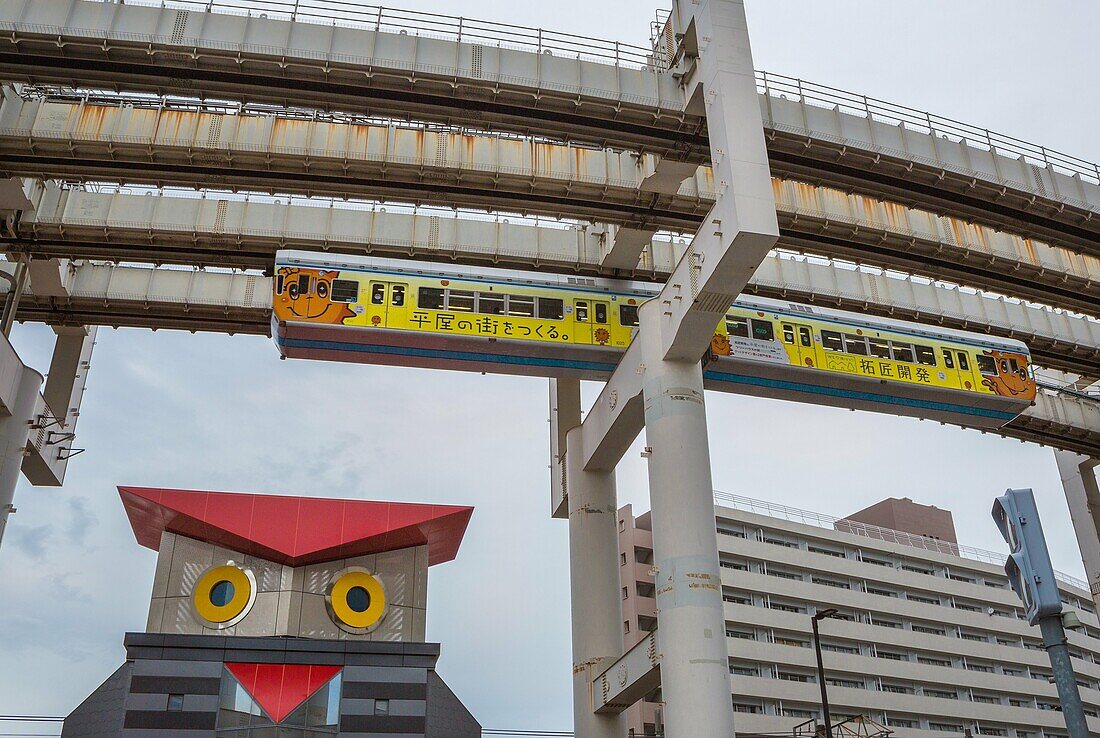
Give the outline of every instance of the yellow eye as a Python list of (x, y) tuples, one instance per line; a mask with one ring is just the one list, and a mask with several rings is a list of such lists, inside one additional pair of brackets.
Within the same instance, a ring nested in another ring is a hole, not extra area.
[(231, 564), (212, 567), (202, 574), (196, 583), (192, 596), (194, 611), (199, 620), (209, 627), (219, 629), (233, 626), (246, 616), (255, 599), (255, 579), (251, 571)]
[(348, 632), (360, 634), (371, 632), (380, 624), (386, 613), (387, 601), (384, 588), (379, 580), (366, 570), (358, 567), (351, 567), (340, 572), (335, 576), (326, 596), (326, 602), (333, 621), (342, 629)]

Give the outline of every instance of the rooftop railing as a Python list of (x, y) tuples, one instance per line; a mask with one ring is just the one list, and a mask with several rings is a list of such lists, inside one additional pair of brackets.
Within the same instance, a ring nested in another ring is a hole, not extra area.
[[(1003, 567), (1008, 553), (1001, 553), (950, 543), (937, 539), (859, 522), (715, 490), (714, 495), (715, 504), (784, 520), (870, 538), (881, 541), (891, 542), (929, 551), (943, 553)], [(1056, 571), (1057, 580), (1089, 593), (1090, 589), (1087, 581)]]

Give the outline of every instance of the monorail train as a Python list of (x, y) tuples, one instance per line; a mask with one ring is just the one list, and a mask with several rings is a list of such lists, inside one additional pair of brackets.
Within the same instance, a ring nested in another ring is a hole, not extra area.
[[(373, 258), (279, 251), (275, 267), (272, 335), (283, 357), (316, 359), (539, 376), (607, 380), (637, 328), (639, 305), (656, 294), (655, 285), (625, 281), (554, 275)], [(761, 298), (742, 298), (732, 305), (714, 335), (703, 378), (708, 389), (913, 416), (984, 428), (1001, 427), (1033, 402), (1036, 388), (1026, 346), (1021, 342)]]

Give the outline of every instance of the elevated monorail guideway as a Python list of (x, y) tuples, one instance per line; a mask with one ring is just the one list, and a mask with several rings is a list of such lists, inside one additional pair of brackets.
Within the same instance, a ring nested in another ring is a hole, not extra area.
[[(604, 231), (598, 270), (615, 276), (646, 269), (645, 245), (656, 228), (694, 229), (714, 199), (712, 169), (702, 167), (673, 194), (645, 191), (646, 176), (657, 164), (625, 154), (542, 142), (331, 119), (230, 111), (216, 106), (205, 112), (135, 99), (110, 99), (111, 104), (19, 98), (9, 87), (0, 109), (0, 171), (10, 174), (136, 183), (173, 184), (387, 198), (444, 205), (504, 209), (595, 220), (616, 225)], [(783, 248), (842, 257), (887, 268), (892, 267), (1100, 315), (1100, 292), (1093, 280), (1100, 271), (1100, 259), (953, 218), (830, 188), (773, 179)], [(632, 231), (636, 251), (621, 255), (620, 230)], [(72, 257), (112, 258), (109, 253), (90, 250)], [(46, 227), (35, 238), (43, 246), (49, 245)]]
[[(260, 335), (270, 335), (273, 279), (253, 274), (169, 268), (155, 268), (84, 263), (75, 265), (66, 271), (65, 297), (25, 295), (19, 314), (21, 320), (44, 322), (68, 331), (70, 326), (93, 325)], [(1100, 456), (1100, 397), (1090, 394), (1091, 390), (1067, 388), (1042, 379), (1041, 373), (1035, 405), (1000, 429), (988, 432), (1093, 456)], [(770, 279), (777, 266), (769, 259), (758, 272), (758, 279)], [(1050, 362), (1032, 348), (1032, 358), (1048, 366)], [(14, 265), (0, 261), (0, 270), (10, 273)], [(491, 365), (478, 369), (493, 372), (505, 367)], [(0, 280), (0, 296), (5, 284)], [(799, 270), (805, 265), (790, 265)], [(1100, 335), (1094, 346), (1100, 347)]]
[[(136, 262), (223, 266), (270, 271), (276, 249), (291, 246), (314, 251), (398, 257), (551, 271), (590, 276), (608, 274), (599, 267), (603, 240), (598, 226), (534, 225), (522, 220), (494, 219), (331, 203), (324, 208), (301, 201), (275, 203), (266, 198), (232, 200), (156, 192), (128, 194), (113, 188), (88, 190), (47, 183), (30, 193), (34, 210), (25, 211), (14, 226), (16, 237), (0, 233), (8, 250), (36, 257), (87, 258)], [(1024, 340), (1041, 366), (1100, 377), (1100, 322), (1072, 314), (898, 275), (890, 276), (810, 259), (795, 259), (775, 254), (763, 261), (744, 293), (826, 306)], [(56, 324), (81, 320), (94, 324), (156, 327), (156, 321), (191, 330), (222, 330), (218, 316), (208, 328), (209, 313), (187, 307), (184, 294), (159, 310), (136, 302), (133, 309), (118, 291), (109, 304), (104, 301), (24, 303), (21, 315)], [(647, 247), (637, 274), (643, 280), (665, 280), (686, 246), (678, 241), (654, 240)], [(989, 258), (1011, 262), (1013, 253), (1042, 255), (1039, 245), (1024, 249), (1020, 239), (1000, 241), (984, 234), (965, 247), (969, 257), (985, 243)], [(99, 290), (101, 270), (84, 264), (73, 273), (74, 290)], [(267, 332), (267, 314), (232, 317), (233, 332)], [(797, 217), (804, 210), (790, 210), (779, 200), (779, 217)], [(828, 206), (835, 198), (821, 196), (808, 201), (816, 207)], [(1057, 272), (1048, 261), (1031, 265), (1031, 269)], [(965, 235), (970, 232), (961, 226), (948, 231)], [(255, 286), (260, 297), (269, 288)], [(1062, 269), (1077, 269), (1073, 261)]]
[[(685, 111), (677, 80), (686, 70), (670, 46), (667, 28), (653, 49), (470, 20), (365, 7), (361, 12), (315, 0), (291, 21), (285, 5), (258, 0), (244, 4), (213, 0), (183, 0), (151, 6), (81, 0), (3, 0), (0, 4), (0, 28), (8, 32), (0, 43), (0, 77), (15, 81), (189, 95), (403, 117), (572, 140), (618, 149), (644, 151), (664, 158), (650, 183), (662, 190), (691, 172), (678, 162), (701, 164), (709, 159), (705, 121), (697, 111)], [(773, 173), (907, 201), (1094, 253), (1100, 252), (1100, 171), (1095, 164), (966, 124), (860, 95), (771, 74), (757, 73), (757, 85)]]

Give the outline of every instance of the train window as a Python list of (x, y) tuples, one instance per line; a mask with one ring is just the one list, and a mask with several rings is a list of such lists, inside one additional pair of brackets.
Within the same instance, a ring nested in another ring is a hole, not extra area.
[(444, 289), (421, 287), (418, 293), (418, 306), (423, 309), (443, 310), (444, 306)]
[(371, 288), (371, 303), (377, 305), (384, 304), (385, 298), (385, 284), (381, 283), (372, 283)]
[(803, 347), (812, 347), (812, 337), (810, 329), (804, 326), (799, 326), (799, 332), (800, 342)]
[(771, 321), (751, 319), (752, 333), (752, 338), (758, 340), (771, 341), (775, 339), (773, 325)]
[(391, 289), (391, 304), (394, 306), (400, 307), (404, 306), (406, 286), (404, 285), (393, 285)]
[(821, 335), (822, 345), (825, 350), (839, 352), (843, 351), (843, 345), (841, 335), (837, 332), (822, 330)]
[(595, 313), (595, 319), (596, 323), (605, 324), (608, 322), (608, 318), (607, 303), (599, 302), (594, 303)]
[(619, 306), (620, 325), (625, 326), (639, 326), (639, 320), (638, 307), (635, 305), (628, 305), (624, 304)]
[(589, 318), (589, 310), (587, 301), (576, 300), (575, 303), (575, 307), (574, 312), (576, 321), (581, 322), (588, 322)]
[(503, 294), (483, 293), (478, 293), (478, 303), (477, 312), (482, 313), (496, 315), (503, 315), (505, 312), (505, 298)]
[(954, 361), (951, 350), (944, 348), (942, 350), (944, 361), (945, 367), (949, 369), (954, 369)]
[(285, 279), (283, 274), (279, 274), (276, 276), (275, 287), (275, 294), (282, 294), (284, 287), (284, 279)]
[(1014, 358), (1009, 358), (1009, 362), (1010, 368), (1013, 373), (1019, 373), (1019, 366), (1018, 361)]
[(996, 376), (998, 372), (997, 371), (996, 361), (990, 356), (980, 354), (976, 356), (976, 364), (981, 374), (985, 375)]
[(935, 353), (931, 347), (915, 344), (914, 347), (918, 363), (928, 366), (935, 366), (937, 365)]
[(353, 280), (333, 279), (332, 286), (331, 300), (334, 302), (353, 303), (358, 301), (359, 285), (357, 281)]
[(958, 362), (959, 368), (963, 371), (969, 371), (969, 363), (966, 354), (960, 351), (961, 352), (957, 352)]
[(474, 306), (475, 293), (471, 291), (448, 290), (447, 295), (447, 310), (473, 312)]
[(875, 357), (885, 359), (891, 358), (888, 340), (872, 337), (868, 337), (868, 342), (870, 354)]
[(896, 361), (911, 363), (915, 362), (913, 347), (909, 344), (891, 341), (893, 359)]
[(533, 317), (535, 313), (535, 298), (532, 296), (508, 295), (507, 300), (507, 311), (509, 315), (528, 317)]
[(794, 338), (794, 330), (792, 325), (788, 324), (782, 324), (783, 342), (793, 345), (795, 341)]
[(564, 305), (562, 299), (539, 297), (537, 302), (538, 308), (538, 317), (545, 319), (554, 319), (559, 320), (563, 318), (563, 313)]
[(850, 334), (843, 334), (844, 342), (844, 350), (848, 353), (860, 355), (867, 355), (868, 351), (865, 338), (864, 337)]
[(312, 279), (307, 275), (299, 275), (297, 282), (297, 290), (299, 295), (305, 295), (310, 293), (311, 283)]
[(727, 316), (726, 325), (727, 331), (730, 336), (737, 336), (747, 338), (749, 337), (748, 321), (743, 318), (738, 318)]

